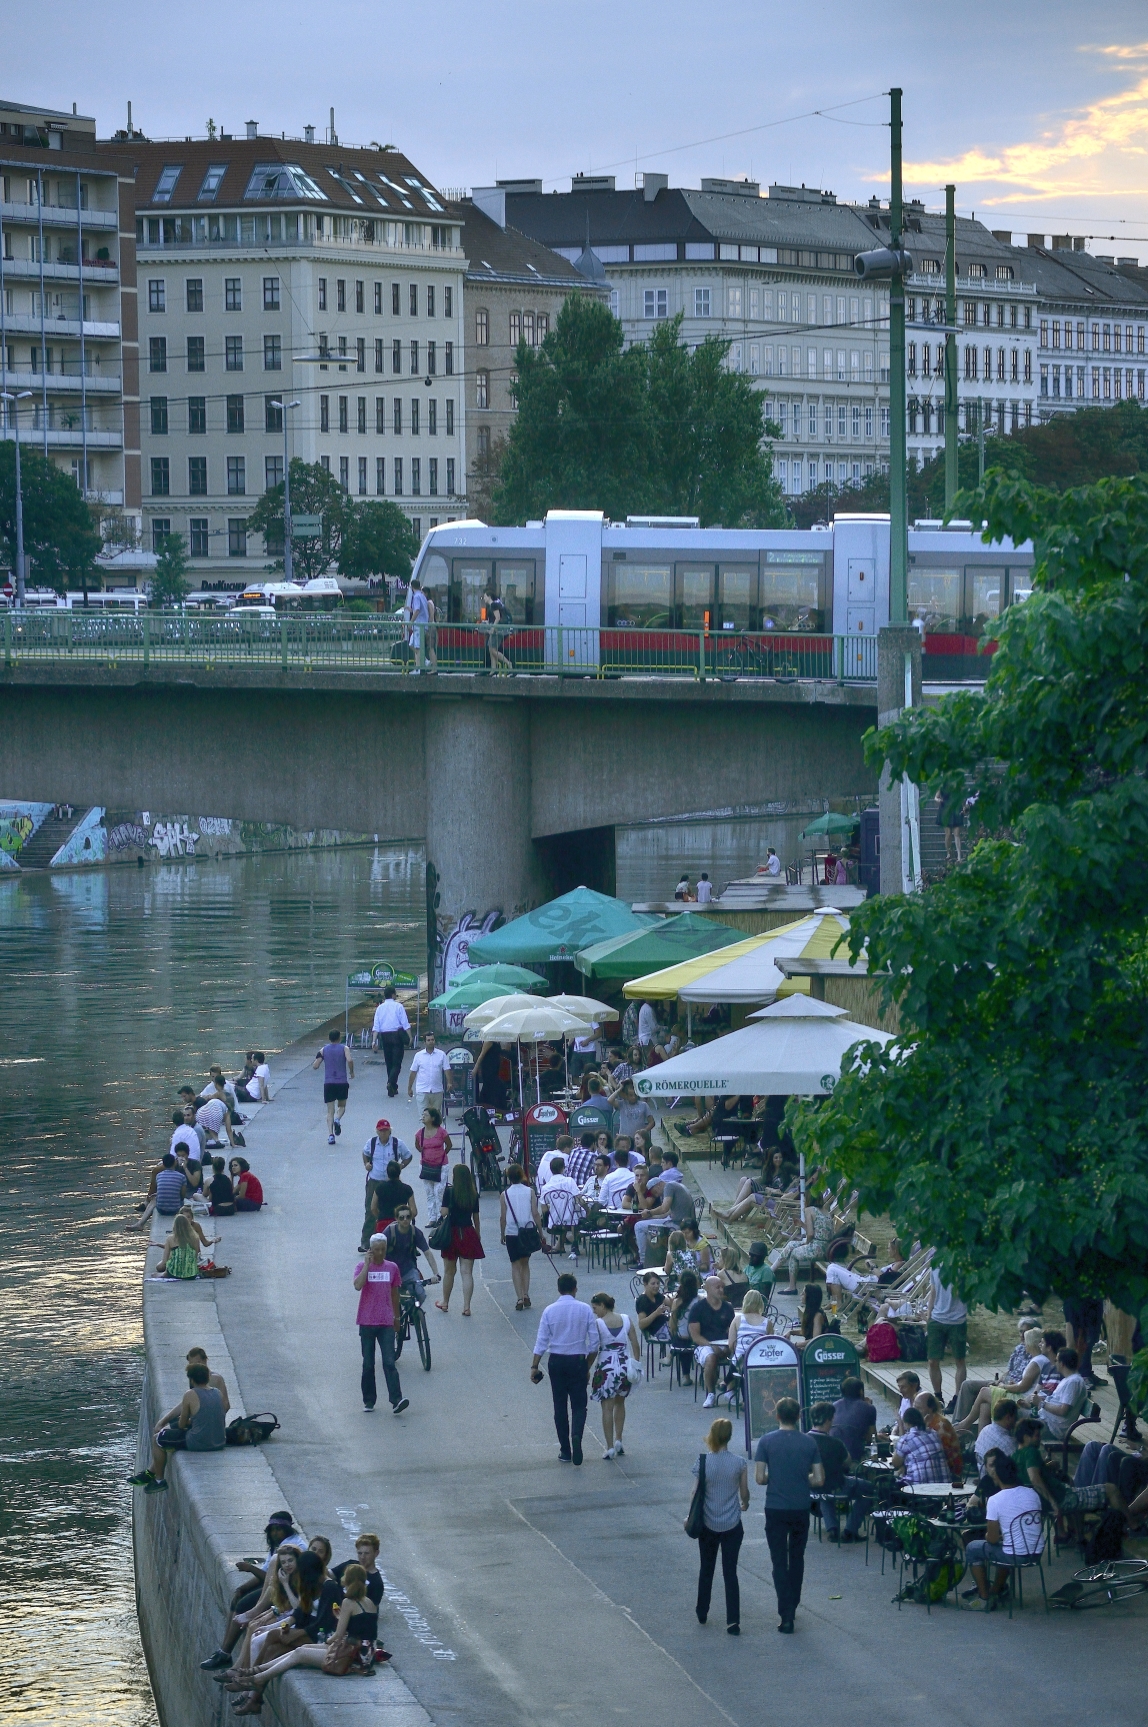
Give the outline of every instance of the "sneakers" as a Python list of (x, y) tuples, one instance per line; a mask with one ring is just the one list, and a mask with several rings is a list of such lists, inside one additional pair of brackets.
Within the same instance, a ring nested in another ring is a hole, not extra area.
[(703, 1408), (710, 1409), (714, 1407), (716, 1402), (715, 1394), (711, 1392), (706, 1395), (703, 1404)]
[(336, 1139), (334, 1133), (331, 1133), (328, 1137), (328, 1144), (333, 1147), (336, 1143)]
[(162, 1480), (153, 1478), (144, 1485), (144, 1490), (145, 1494), (158, 1493), (166, 1493), (169, 1489), (169, 1485), (166, 1479)]
[(218, 1647), (208, 1658), (200, 1663), (201, 1670), (208, 1671), (214, 1671), (230, 1668), (232, 1660), (231, 1655)]
[(130, 1477), (130, 1484), (134, 1486), (145, 1487), (154, 1477), (150, 1469), (146, 1469)]
[(333, 1122), (334, 1132), (336, 1136), (341, 1135), (342, 1128), (340, 1119), (337, 1116)]
[(624, 1447), (621, 1442), (617, 1442), (614, 1447), (614, 1452), (615, 1456), (620, 1456), (624, 1455)]
[(572, 1250), (568, 1255), (568, 1259), (576, 1263), (578, 1260), (578, 1253)]
[(397, 1415), (400, 1414), (409, 1407), (409, 1398), (402, 1397), (399, 1401), (392, 1406), (393, 1413)]
[(603, 1452), (603, 1461), (609, 1461), (614, 1459), (616, 1452), (614, 1447), (610, 1447)]

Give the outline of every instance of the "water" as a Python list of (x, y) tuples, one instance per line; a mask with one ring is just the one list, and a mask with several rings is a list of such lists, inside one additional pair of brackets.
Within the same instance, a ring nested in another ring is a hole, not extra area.
[(0, 1375), (0, 1719), (67, 1727), (155, 1727), (156, 1718), (135, 1624), (130, 1532), (131, 1490), (142, 1368), (140, 1280), (144, 1248), (122, 1229), (156, 1154), (166, 1148), (177, 1086), (202, 1079), (213, 1059), (235, 1073), (247, 1048), (281, 1049), (342, 1004), (345, 974), (357, 962), (387, 959), (403, 970), (426, 968), (422, 854), (395, 849), (277, 855), (86, 874), (0, 878), (0, 957), (10, 1005), (0, 1052), (0, 1192), (3, 1198), (0, 1291), (4, 1346)]

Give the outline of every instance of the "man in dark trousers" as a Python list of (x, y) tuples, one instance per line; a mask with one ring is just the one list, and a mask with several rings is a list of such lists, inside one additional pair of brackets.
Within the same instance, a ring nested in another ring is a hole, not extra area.
[(381, 1048), (387, 1067), (387, 1093), (389, 1097), (397, 1096), (401, 1066), (409, 1032), (409, 1021), (404, 1006), (397, 1000), (394, 985), (386, 985), (382, 1001), (377, 1005), (373, 1020), (373, 1029), (377, 1048)]
[(825, 1475), (817, 1442), (812, 1435), (798, 1431), (800, 1411), (797, 1401), (788, 1397), (777, 1400), (778, 1428), (760, 1438), (755, 1453), (755, 1478), (758, 1485), (767, 1485), (765, 1516), (766, 1537), (770, 1549), (779, 1616), (779, 1632), (793, 1634), (796, 1609), (800, 1601), (810, 1520), (810, 1490), (824, 1485)]
[(530, 1373), (533, 1384), (542, 1382), (541, 1359), (547, 1353), (560, 1461), (583, 1464), (582, 1438), (587, 1414), (589, 1375), (598, 1350), (599, 1331), (592, 1307), (576, 1299), (577, 1280), (569, 1273), (557, 1277), (558, 1299), (545, 1308), (541, 1316)]

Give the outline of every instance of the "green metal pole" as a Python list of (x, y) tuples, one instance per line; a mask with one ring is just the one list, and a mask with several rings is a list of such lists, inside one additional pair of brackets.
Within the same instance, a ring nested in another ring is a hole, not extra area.
[(955, 192), (955, 186), (950, 184), (945, 187), (946, 199), (946, 323), (948, 327), (945, 348), (945, 513), (952, 510), (959, 483), (958, 456), (958, 394), (956, 324)]
[[(890, 287), (890, 623), (898, 626), (908, 623), (907, 600), (906, 389), (905, 364), (905, 301), (903, 276), (894, 273)], [(890, 247), (896, 252), (902, 245), (902, 147), (901, 88), (893, 88), (891, 92), (891, 154)]]

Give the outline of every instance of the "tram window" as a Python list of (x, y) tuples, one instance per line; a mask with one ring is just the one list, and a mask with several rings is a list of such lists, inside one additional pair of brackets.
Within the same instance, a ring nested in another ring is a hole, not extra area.
[(713, 622), (714, 569), (712, 565), (691, 565), (679, 564), (676, 568), (676, 588), (677, 624), (679, 628), (698, 629), (709, 626)]
[(762, 629), (784, 631), (820, 631), (823, 627), (823, 556), (819, 554), (769, 552), (761, 572)]
[(449, 568), (445, 558), (437, 554), (430, 554), (423, 562), (420, 578), (424, 591), (429, 599), (433, 601), (438, 619), (444, 621), (449, 617)]
[(999, 617), (1002, 607), (1007, 571), (1002, 567), (966, 566), (966, 617), (970, 633), (979, 636)]
[(499, 561), (496, 565), (496, 592), (508, 608), (514, 623), (522, 625), (532, 624), (534, 620), (534, 601), (535, 567), (533, 562), (507, 562)]
[(743, 630), (755, 628), (758, 622), (757, 601), (757, 565), (732, 565), (724, 564), (719, 566), (718, 579), (718, 602), (716, 627), (723, 630)]
[(1010, 604), (1019, 604), (1030, 597), (1033, 590), (1033, 565), (1028, 565), (1020, 567), (1011, 567), (1009, 571), (1010, 587)]
[(673, 578), (671, 565), (646, 565), (618, 562), (610, 565), (608, 604), (608, 624), (612, 627), (670, 627), (673, 615)]
[(469, 624), (479, 622), (484, 592), (490, 589), (491, 577), (491, 564), (487, 561), (455, 560), (453, 564), (450, 599), (450, 622)]
[(961, 575), (959, 570), (930, 569), (911, 565), (908, 577), (908, 610), (910, 623), (921, 622), (926, 632), (955, 634), (959, 632)]

